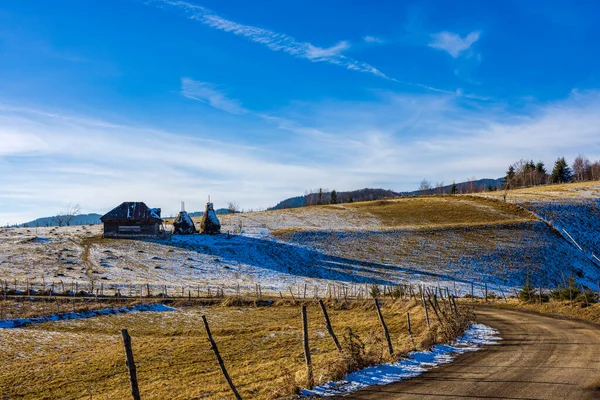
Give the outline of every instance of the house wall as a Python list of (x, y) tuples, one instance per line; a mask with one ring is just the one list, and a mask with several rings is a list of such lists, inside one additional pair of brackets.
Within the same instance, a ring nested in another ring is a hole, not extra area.
[[(113, 237), (119, 236), (123, 237), (141, 235), (148, 235), (157, 236), (160, 232), (160, 224), (157, 222), (153, 222), (129, 220), (124, 220), (122, 221), (110, 221), (104, 222), (104, 236)], [(132, 229), (132, 227), (139, 227), (139, 230)]]

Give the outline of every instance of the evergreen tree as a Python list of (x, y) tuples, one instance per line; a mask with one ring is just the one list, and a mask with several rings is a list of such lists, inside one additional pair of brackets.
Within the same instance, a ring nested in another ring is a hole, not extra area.
[(457, 186), (454, 180), (451, 187), (451, 194), (457, 194), (458, 192)]
[(536, 184), (545, 184), (547, 181), (547, 172), (545, 166), (545, 165), (542, 161), (538, 161), (538, 162), (535, 166), (535, 170)]
[(530, 280), (530, 276), (529, 271), (527, 271), (525, 281), (525, 283), (523, 287), (519, 292), (519, 299), (522, 301), (531, 301), (534, 297), (535, 293), (535, 289), (532, 284), (531, 286)]
[(572, 174), (571, 169), (567, 163), (564, 157), (561, 157), (556, 160), (552, 173), (551, 178), (553, 183), (565, 183), (570, 182), (572, 178)]
[(323, 190), (324, 189), (320, 188), (318, 194), (317, 203), (318, 205), (322, 205), (323, 203), (322, 199), (323, 197)]
[(513, 165), (510, 165), (506, 173), (506, 177), (505, 180), (507, 184), (511, 184), (509, 183), (514, 179), (515, 175), (515, 169)]
[(353, 197), (351, 196), (350, 195), (348, 202), (349, 203), (353, 203), (354, 201)]
[(535, 168), (537, 173), (539, 174), (543, 174), (543, 175), (547, 174), (547, 172), (545, 168), (545, 164), (541, 161), (540, 161), (536, 164)]
[(336, 204), (338, 203), (338, 199), (336, 190), (332, 190), (331, 194), (330, 195), (330, 204)]

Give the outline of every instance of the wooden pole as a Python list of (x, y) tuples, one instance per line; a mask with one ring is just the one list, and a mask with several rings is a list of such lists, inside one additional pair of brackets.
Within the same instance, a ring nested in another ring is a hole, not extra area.
[(388, 348), (390, 357), (394, 357), (394, 353), (392, 344), (388, 328), (386, 324), (383, 316), (381, 312), (379, 303), (376, 297), (375, 299), (374, 299), (378, 315), (388, 344)]
[(504, 300), (506, 304), (508, 302), (507, 300), (504, 292), (503, 289), (500, 289)]
[(422, 302), (425, 312), (426, 320), (427, 324), (429, 330), (430, 328), (430, 322), (428, 310), (423, 291), (421, 291), (421, 294)]
[(220, 367), (234, 395), (237, 400), (241, 400), (242, 399), (234, 385), (227, 371), (223, 361), (218, 350), (216, 342), (214, 341), (205, 315), (203, 315), (202, 318), (212, 350), (214, 352)]
[(132, 397), (135, 400), (140, 400), (140, 396), (136, 372), (136, 368), (134, 360), (133, 353), (131, 345), (131, 338), (128, 333), (127, 329), (122, 329), (121, 331), (126, 354), (127, 366), (129, 371)]
[[(434, 303), (431, 301), (431, 297), (428, 297), (428, 300), (432, 307), (440, 325), (443, 325), (442, 319), (441, 318)], [(435, 295), (434, 298), (435, 300)]]
[(410, 318), (410, 314), (411, 313), (407, 312), (407, 320), (408, 332), (411, 337), (412, 337), (411, 322)]
[(320, 298), (319, 302), (321, 309), (323, 313), (326, 325), (326, 327), (337, 349), (341, 352), (342, 350), (341, 346), (337, 338), (331, 325), (330, 320), (324, 303)]
[(453, 296), (451, 297), (453, 305), (455, 312), (455, 314), (459, 314), (459, 312), (456, 304), (455, 297)]
[(487, 282), (484, 283), (485, 287), (484, 285), (485, 289), (485, 301), (487, 304), (488, 300), (488, 291)]
[(304, 350), (307, 372), (307, 383), (308, 389), (312, 389), (314, 385), (313, 371), (309, 345), (308, 328), (308, 321), (307, 316), (306, 305), (302, 305), (301, 308), (302, 319), (303, 331), (303, 342)]

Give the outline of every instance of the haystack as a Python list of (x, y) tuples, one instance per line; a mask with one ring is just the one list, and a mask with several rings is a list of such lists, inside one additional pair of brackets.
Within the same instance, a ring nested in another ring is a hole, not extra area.
[(196, 228), (192, 219), (186, 211), (181, 211), (176, 218), (173, 223), (174, 229), (173, 234), (181, 235), (194, 234), (199, 232)]
[(202, 218), (201, 223), (201, 233), (208, 234), (220, 234), (220, 230), (221, 226), (216, 214), (214, 210), (213, 203), (209, 202), (206, 205), (206, 209)]

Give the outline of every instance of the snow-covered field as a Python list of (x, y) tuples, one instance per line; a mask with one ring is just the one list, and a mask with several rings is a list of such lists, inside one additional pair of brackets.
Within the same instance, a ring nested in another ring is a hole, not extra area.
[[(171, 293), (176, 290), (184, 294), (209, 287), (241, 288), (249, 290), (259, 283), (263, 292), (287, 291), (307, 284), (311, 292), (317, 287), (323, 292), (328, 282), (347, 284), (370, 282), (389, 285), (408, 282), (438, 285), (463, 293), (470, 292), (473, 281), (478, 295), (485, 281), (491, 289), (508, 291), (523, 284), (526, 274), (530, 273), (533, 285), (554, 286), (570, 274), (582, 283), (594, 288), (600, 278), (600, 270), (591, 256), (600, 252), (598, 199), (552, 201), (525, 204), (554, 227), (567, 230), (586, 251), (581, 251), (545, 222), (529, 220), (518, 213), (483, 203), (458, 197), (425, 198), (422, 206), (433, 207), (431, 214), (419, 216), (418, 199), (398, 200), (400, 221), (392, 224), (380, 214), (370, 213), (367, 206), (356, 207), (343, 205), (220, 216), (223, 234), (214, 236), (199, 235), (173, 236), (163, 240), (101, 239), (102, 226), (0, 229), (0, 275), (10, 283), (17, 278), (23, 290), (26, 279), (32, 282), (59, 282), (68, 290), (75, 281), (83, 289), (93, 282), (96, 289), (101, 285), (107, 288), (117, 285), (127, 294), (127, 284), (152, 285), (153, 292), (165, 284)], [(445, 211), (446, 203), (450, 207), (458, 205), (455, 212), (432, 223), (428, 220)], [(401, 202), (412, 202), (404, 215)]]

